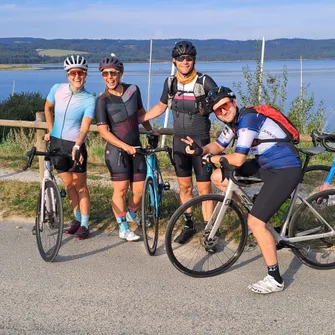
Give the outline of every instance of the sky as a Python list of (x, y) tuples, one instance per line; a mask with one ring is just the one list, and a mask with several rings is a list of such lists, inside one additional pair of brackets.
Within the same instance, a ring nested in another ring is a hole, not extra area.
[(234, 0), (229, 1), (215, 0), (137, 0), (115, 1), (61, 0), (51, 1), (45, 0), (17, 1), (0, 0), (0, 37), (31, 37), (51, 39), (59, 38), (70, 39), (163, 39), (175, 38), (243, 40), (258, 39), (294, 38), (325, 39), (335, 38), (335, 0), (312, 1), (308, 0)]

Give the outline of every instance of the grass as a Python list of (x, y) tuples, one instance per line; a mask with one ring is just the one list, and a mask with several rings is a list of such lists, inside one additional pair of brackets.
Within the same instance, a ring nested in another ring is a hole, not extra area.
[(34, 69), (31, 65), (15, 64), (0, 64), (0, 71), (3, 70), (30, 70)]
[(52, 49), (51, 49), (37, 49), (39, 55), (41, 56), (60, 57), (66, 56), (74, 54), (76, 55), (83, 54), (88, 54), (88, 52), (79, 51), (71, 50)]

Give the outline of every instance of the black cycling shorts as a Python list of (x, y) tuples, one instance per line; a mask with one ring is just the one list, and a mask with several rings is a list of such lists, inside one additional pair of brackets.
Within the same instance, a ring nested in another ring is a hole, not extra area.
[(105, 155), (105, 161), (111, 176), (111, 181), (122, 181), (129, 180), (132, 182), (144, 181), (146, 178), (147, 169), (145, 156), (140, 154), (136, 154), (135, 157), (129, 155), (125, 152), (114, 146), (108, 143), (106, 146)]
[(87, 151), (85, 143), (82, 144), (79, 150), (84, 159), (82, 164), (77, 164), (73, 169), (74, 162), (71, 157), (72, 152), (75, 142), (61, 139), (51, 136), (50, 139), (50, 151), (55, 149), (60, 148), (59, 153), (64, 154), (68, 154), (70, 157), (52, 157), (51, 159), (52, 163), (59, 174), (60, 173), (69, 172), (69, 170), (73, 168), (71, 172), (78, 173), (83, 173), (87, 171)]
[(302, 180), (303, 175), (301, 167), (278, 169), (264, 169), (260, 167), (256, 160), (252, 159), (253, 160), (248, 160), (238, 169), (238, 173), (243, 176), (253, 176), (261, 178), (264, 183), (257, 196), (251, 211), (250, 214), (264, 222), (268, 222), (273, 215), (274, 215), (296, 187)]
[[(174, 135), (173, 140), (173, 152), (175, 164), (175, 172), (178, 177), (188, 177), (192, 176), (192, 166), (195, 173), (197, 183), (198, 182), (206, 182), (210, 181), (212, 170), (212, 166), (209, 164), (203, 165), (201, 156), (189, 155), (185, 153), (186, 144), (181, 141), (181, 136)], [(198, 145), (202, 147), (210, 143), (210, 138), (202, 139), (191, 137)]]

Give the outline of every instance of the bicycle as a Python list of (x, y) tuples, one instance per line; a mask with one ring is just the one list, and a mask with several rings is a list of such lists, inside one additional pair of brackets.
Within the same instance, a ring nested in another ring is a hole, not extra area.
[[(39, 252), (43, 260), (47, 262), (52, 262), (58, 254), (62, 241), (64, 221), (62, 198), (66, 196), (65, 190), (59, 191), (55, 178), (52, 172), (53, 168), (50, 157), (67, 157), (70, 155), (58, 153), (60, 149), (56, 149), (46, 152), (37, 151), (36, 147), (32, 147), (32, 149), (27, 152), (27, 162), (23, 170), (27, 170), (31, 166), (35, 156), (44, 156), (44, 176), (41, 185), (39, 196), (36, 207), (35, 225), (36, 229), (36, 239)], [(75, 164), (78, 159), (80, 154), (78, 149), (76, 156)]]
[[(208, 277), (220, 274), (232, 266), (242, 254), (248, 238), (247, 213), (251, 210), (253, 203), (252, 197), (246, 193), (245, 187), (262, 181), (255, 177), (242, 177), (236, 175), (235, 169), (231, 169), (229, 173), (229, 180), (225, 194), (209, 194), (196, 197), (181, 206), (173, 215), (168, 224), (165, 241), (168, 258), (177, 269), (187, 275), (195, 277)], [(334, 209), (335, 189), (331, 189), (319, 192), (306, 197), (301, 195), (299, 184), (293, 192), (286, 218), (277, 232), (269, 223), (268, 228), (272, 233), (279, 249), (286, 247), (290, 248), (300, 261), (311, 267), (319, 269), (330, 269), (335, 268), (335, 213)], [(184, 225), (182, 215), (192, 207), (196, 233), (189, 242), (182, 245), (174, 242), (175, 237), (180, 233)], [(322, 147), (302, 148), (298, 150), (306, 156), (303, 166), (303, 172), (305, 172), (311, 157), (324, 151)], [(206, 224), (201, 209), (204, 201), (212, 201), (214, 205), (214, 211)], [(232, 166), (220, 168), (222, 169), (233, 167)]]
[[(323, 165), (313, 165), (309, 166), (305, 173), (306, 177), (304, 188), (310, 193), (315, 191), (324, 190), (330, 188), (334, 188), (335, 184), (332, 183), (335, 172), (335, 157), (331, 166)], [(316, 147), (320, 145), (325, 148), (326, 152), (335, 153), (335, 134), (328, 133), (315, 130), (313, 130), (311, 134), (312, 140), (314, 147)]]
[(136, 148), (137, 154), (145, 155), (147, 166), (147, 174), (142, 195), (142, 207), (141, 205), (142, 218), (141, 222), (142, 226), (144, 243), (147, 253), (152, 256), (155, 254), (157, 247), (159, 228), (159, 223), (160, 207), (164, 191), (170, 190), (170, 185), (168, 182), (164, 182), (159, 165), (159, 161), (157, 155), (158, 152), (166, 152), (172, 165), (173, 165), (172, 150), (170, 147), (166, 146), (163, 148), (157, 148), (158, 142), (158, 136), (147, 134), (148, 144), (145, 148)]

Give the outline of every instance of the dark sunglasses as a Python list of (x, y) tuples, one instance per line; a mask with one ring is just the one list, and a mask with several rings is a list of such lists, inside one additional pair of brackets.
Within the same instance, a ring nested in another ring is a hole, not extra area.
[(192, 61), (194, 61), (194, 57), (189, 55), (182, 55), (174, 58), (179, 62), (183, 62), (185, 60), (189, 62)]
[(74, 78), (77, 74), (79, 77), (82, 77), (86, 75), (86, 72), (81, 70), (77, 71), (70, 71), (69, 70), (68, 75)]
[(111, 77), (115, 77), (121, 72), (117, 71), (103, 71), (102, 74), (103, 77), (108, 77), (109, 74)]

